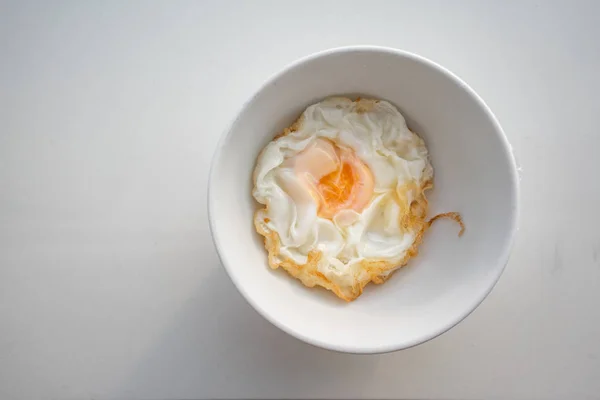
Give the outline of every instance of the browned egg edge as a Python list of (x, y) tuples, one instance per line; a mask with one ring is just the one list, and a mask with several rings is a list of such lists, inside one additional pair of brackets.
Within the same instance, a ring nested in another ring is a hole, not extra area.
[[(418, 255), (418, 248), (426, 231), (435, 221), (445, 218), (455, 220), (460, 226), (459, 237), (464, 233), (465, 226), (459, 213), (453, 212), (438, 214), (427, 221), (428, 203), (425, 192), (433, 187), (433, 179), (430, 179), (417, 188), (415, 183), (411, 182), (396, 192), (396, 200), (401, 208), (400, 225), (403, 230), (417, 232), (413, 244), (406, 252), (404, 257), (398, 263), (375, 259), (365, 260), (360, 261), (361, 269), (360, 274), (355, 274), (352, 286), (343, 286), (335, 283), (318, 270), (318, 264), (322, 256), (322, 252), (315, 250), (309, 252), (307, 263), (299, 264), (279, 253), (280, 245), (279, 235), (275, 232), (264, 229), (263, 225), (258, 223), (257, 214), (261, 212), (267, 213), (268, 205), (261, 209), (256, 211), (254, 222), (256, 231), (264, 237), (264, 244), (268, 254), (268, 264), (273, 270), (281, 267), (291, 275), (308, 287), (320, 286), (333, 292), (340, 298), (349, 302), (354, 300), (361, 295), (365, 286), (369, 283), (381, 284), (391, 277), (396, 270), (406, 265), (410, 259)], [(368, 112), (379, 100), (357, 98), (354, 102), (358, 103), (357, 112)], [(276, 140), (289, 134), (299, 129), (302, 123), (302, 114), (291, 126), (285, 129), (272, 140)], [(412, 189), (418, 189), (419, 195), (409, 204), (405, 194)], [(384, 274), (392, 269), (392, 273)]]

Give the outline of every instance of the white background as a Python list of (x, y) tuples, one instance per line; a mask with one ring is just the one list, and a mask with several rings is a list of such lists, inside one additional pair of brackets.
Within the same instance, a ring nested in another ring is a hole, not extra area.
[[(371, 2), (331, 2), (77, 2), (3, 3), (0, 7), (0, 399), (161, 399), (221, 397), (379, 397), (436, 399), (507, 398), (600, 398), (600, 101), (600, 2), (442, 1)], [(209, 163), (219, 137), (240, 106), (264, 80), (297, 58), (326, 48), (356, 44), (372, 44), (402, 48), (432, 59), (459, 75), (483, 97), (502, 123), (521, 166), (521, 226), (510, 263), (492, 294), (470, 317), (448, 333), (415, 349), (379, 356), (355, 356), (320, 350), (287, 336), (257, 315), (235, 290), (218, 261), (207, 226), (206, 187)]]

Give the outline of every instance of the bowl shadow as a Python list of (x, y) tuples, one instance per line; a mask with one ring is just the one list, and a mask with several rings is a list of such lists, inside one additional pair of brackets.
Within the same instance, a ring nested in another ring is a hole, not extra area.
[[(364, 356), (338, 353), (311, 346), (288, 335), (269, 323), (248, 305), (237, 291), (217, 259), (216, 254), (211, 254), (210, 261), (197, 263), (211, 270), (187, 302), (183, 304), (163, 331), (160, 337), (114, 391), (115, 395), (145, 398), (185, 398), (280, 397), (290, 393), (305, 393), (319, 396), (330, 395), (339, 396), (339, 389), (348, 380), (369, 379), (376, 369), (378, 362), (377, 356)], [(355, 396), (361, 394), (354, 392), (346, 395)], [(272, 386), (263, 384), (272, 381)]]

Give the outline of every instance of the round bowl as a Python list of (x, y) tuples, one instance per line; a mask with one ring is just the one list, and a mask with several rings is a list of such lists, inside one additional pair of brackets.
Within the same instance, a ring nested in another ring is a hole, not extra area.
[[(440, 335), (461, 321), (483, 301), (498, 280), (508, 260), (517, 222), (518, 175), (511, 148), (496, 118), (480, 97), (459, 78), (438, 64), (416, 55), (395, 49), (362, 46), (332, 49), (309, 56), (292, 64), (266, 82), (243, 107), (221, 139), (213, 160), (209, 179), (208, 202), (210, 226), (215, 244), (223, 265), (240, 293), (266, 319), (289, 334), (311, 344), (332, 350), (355, 353), (382, 353), (414, 346)], [(431, 216), (442, 212), (459, 211), (467, 228), (462, 238), (457, 236), (458, 226), (450, 221), (436, 223), (425, 235), (418, 255), (382, 285), (369, 284), (357, 300), (347, 303), (322, 288), (307, 288), (280, 269), (272, 270), (268, 267), (266, 250), (253, 225), (253, 215), (259, 206), (251, 196), (253, 171), (258, 154), (274, 136), (292, 123), (306, 107), (331, 95), (347, 95), (384, 99), (397, 106), (408, 122), (409, 128), (421, 136), (427, 144), (435, 174), (434, 187), (428, 194)]]

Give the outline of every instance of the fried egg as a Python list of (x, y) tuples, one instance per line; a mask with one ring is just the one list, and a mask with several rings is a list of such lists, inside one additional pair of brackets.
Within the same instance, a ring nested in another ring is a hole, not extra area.
[[(350, 301), (358, 297), (369, 282), (382, 283), (395, 271), (415, 256), (423, 234), (433, 220), (426, 220), (428, 207), (425, 191), (433, 186), (433, 170), (424, 141), (409, 129), (402, 114), (389, 102), (371, 99), (353, 100), (341, 97), (332, 97), (308, 107), (296, 122), (266, 146), (258, 158), (253, 176), (254, 185), (252, 196), (263, 206), (255, 213), (254, 224), (258, 233), (264, 237), (270, 267), (274, 269), (281, 267), (308, 287), (321, 286), (332, 291), (340, 298)], [(460, 221), (458, 214), (450, 213), (444, 215)]]

